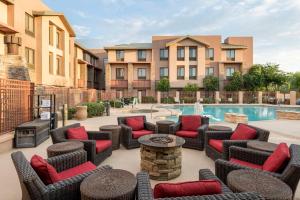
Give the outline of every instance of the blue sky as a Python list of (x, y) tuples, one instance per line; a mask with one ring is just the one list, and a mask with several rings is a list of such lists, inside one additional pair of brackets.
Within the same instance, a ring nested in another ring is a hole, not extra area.
[(90, 48), (100, 48), (104, 46), (123, 43), (138, 42), (151, 42), (151, 35), (188, 35), (199, 34), (208, 35), (212, 34), (217, 35), (222, 35), (223, 39), (228, 36), (244, 35), (254, 37), (254, 63), (263, 63), (270, 62), (280, 64), (282, 69), (286, 71), (300, 71), (300, 0), (43, 0), (48, 6), (57, 11), (64, 12), (77, 34), (78, 41)]

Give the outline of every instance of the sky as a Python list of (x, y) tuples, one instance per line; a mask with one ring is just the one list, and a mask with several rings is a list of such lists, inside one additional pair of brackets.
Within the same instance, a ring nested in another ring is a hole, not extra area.
[(64, 12), (76, 32), (78, 41), (88, 48), (102, 48), (105, 46), (135, 42), (151, 42), (151, 35), (222, 35), (223, 40), (229, 36), (253, 36), (254, 40), (254, 63), (264, 64), (265, 63), (274, 63), (279, 64), (282, 70), (291, 72), (300, 71), (300, 0), (43, 0), (47, 5), (56, 11)]

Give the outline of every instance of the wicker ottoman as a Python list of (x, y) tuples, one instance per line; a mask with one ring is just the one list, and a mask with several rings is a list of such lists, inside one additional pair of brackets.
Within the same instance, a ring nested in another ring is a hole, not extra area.
[(104, 125), (99, 128), (100, 131), (104, 131), (111, 132), (112, 134), (112, 146), (113, 150), (119, 149), (120, 147), (120, 136), (121, 126), (115, 125)]
[(81, 197), (82, 200), (135, 200), (135, 192), (137, 181), (134, 175), (127, 171), (119, 169), (113, 169), (111, 170), (103, 170), (91, 175), (84, 180), (80, 185)]
[(227, 184), (232, 191), (237, 192), (256, 192), (262, 195), (265, 199), (270, 200), (292, 200), (293, 193), (290, 187), (279, 179), (276, 178), (263, 172), (252, 170), (236, 170), (229, 173), (227, 177)]
[(67, 142), (57, 143), (52, 145), (47, 148), (47, 151), (48, 157), (51, 157), (64, 154), (73, 152), (81, 150), (83, 150), (84, 146), (85, 145), (81, 142), (77, 141), (73, 141), (71, 142)]

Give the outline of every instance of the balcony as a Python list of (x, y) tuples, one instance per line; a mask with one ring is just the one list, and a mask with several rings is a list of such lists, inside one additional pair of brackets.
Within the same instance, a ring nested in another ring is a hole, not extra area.
[(111, 80), (111, 88), (128, 88), (128, 80)]
[(133, 88), (151, 88), (151, 81), (149, 80), (134, 80), (132, 83)]

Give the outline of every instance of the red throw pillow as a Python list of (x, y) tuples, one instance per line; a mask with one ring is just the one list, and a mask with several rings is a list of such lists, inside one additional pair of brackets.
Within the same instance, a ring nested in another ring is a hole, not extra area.
[(165, 183), (157, 184), (154, 189), (154, 197), (155, 199), (160, 198), (175, 197), (190, 196), (203, 195), (220, 194), (222, 191), (220, 182), (216, 180), (200, 180), (202, 181), (198, 181), (179, 183)]
[(131, 127), (133, 131), (143, 130), (144, 128), (144, 118), (140, 116), (141, 117), (130, 117), (126, 118), (126, 124), (130, 127)]
[(181, 119), (182, 126), (181, 130), (192, 131), (197, 131), (197, 130), (201, 125), (201, 116), (197, 115), (192, 115), (190, 116), (182, 116)]
[(83, 140), (88, 140), (88, 135), (84, 127), (82, 126), (74, 128), (69, 128), (67, 131), (67, 133), (68, 139)]
[(257, 134), (257, 131), (254, 129), (244, 124), (239, 124), (237, 128), (236, 128), (234, 132), (231, 136), (230, 140), (250, 140), (255, 138)]
[(280, 143), (275, 150), (268, 158), (264, 163), (263, 166), (263, 170), (272, 172), (276, 172), (284, 167), (285, 164), (289, 161), (290, 157), (289, 147), (288, 147), (286, 143)]
[(38, 175), (40, 178), (46, 185), (51, 184), (58, 181), (60, 179), (58, 174), (56, 170), (53, 166), (49, 164), (41, 157), (37, 155), (35, 155), (31, 158), (31, 162), (30, 162), (32, 167)]

